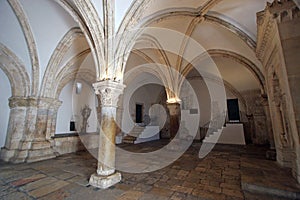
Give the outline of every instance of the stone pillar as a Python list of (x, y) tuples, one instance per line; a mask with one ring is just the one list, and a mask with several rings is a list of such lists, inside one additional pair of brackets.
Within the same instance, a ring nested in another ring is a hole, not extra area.
[(62, 104), (62, 102), (58, 100), (54, 100), (49, 110), (49, 116), (47, 124), (48, 124), (46, 132), (46, 138), (47, 140), (51, 140), (55, 135), (56, 127), (57, 117), (57, 113), (59, 108)]
[(38, 101), (37, 108), (37, 112), (35, 124), (34, 138), (33, 138), (31, 146), (29, 151), (28, 154), (27, 162), (33, 162), (42, 160), (49, 159), (56, 157), (50, 140), (50, 136), (49, 134), (52, 124), (53, 116), (53, 112), (51, 112), (52, 108), (58, 101), (58, 100), (51, 98), (39, 98)]
[(56, 116), (56, 112), (60, 104), (58, 100), (47, 98), (21, 97), (12, 97), (9, 99), (10, 113), (10, 117), (8, 127), (8, 131), (5, 146), (1, 151), (1, 159), (14, 163), (31, 162), (53, 158), (55, 157), (55, 155), (50, 142), (50, 135), (55, 132)]
[(180, 126), (181, 112), (180, 105), (180, 101), (172, 102), (168, 102), (167, 100), (167, 108), (169, 109), (170, 119), (170, 138), (173, 139), (176, 135), (178, 131)]
[(274, 140), (274, 136), (272, 126), (272, 122), (270, 114), (270, 110), (267, 96), (263, 96), (261, 102), (264, 108), (264, 112), (266, 117), (266, 124), (268, 135), (268, 137), (270, 148), (266, 153), (266, 158), (269, 160), (276, 160), (277, 155), (276, 154), (275, 144)]
[(27, 113), (28, 100), (27, 98), (19, 97), (12, 97), (9, 99), (10, 113), (9, 121), (8, 125), (7, 134), (5, 145), (1, 150), (1, 159), (8, 162), (16, 162), (14, 163), (24, 162), (27, 156), (27, 152), (22, 152), (20, 156), (20, 150), (22, 146), (22, 142), (24, 139), (26, 121)]
[(299, 64), (300, 60), (299, 54), (300, 30), (300, 11), (294, 1), (284, 0), (280, 1), (276, 0), (272, 3), (268, 3), (265, 9), (257, 14), (257, 21), (258, 25), (257, 30), (257, 43), (256, 52), (257, 56), (261, 61), (264, 67), (264, 74), (266, 78), (268, 92), (270, 111), (270, 115), (272, 120), (277, 159), (280, 164), (292, 168), (293, 176), (300, 182), (300, 106), (299, 96), (300, 72)]
[(97, 172), (91, 175), (89, 182), (92, 186), (104, 189), (109, 187), (117, 183), (121, 180), (121, 174), (115, 171), (115, 139), (117, 128), (116, 118), (118, 98), (123, 92), (125, 86), (120, 83), (107, 80), (93, 84), (96, 94), (100, 97), (101, 101), (101, 124), (99, 140), (98, 159), (98, 163)]
[(262, 104), (264, 108), (264, 112), (266, 117), (266, 121), (268, 136), (269, 141), (270, 145), (270, 149), (273, 150), (275, 149), (274, 137), (273, 133), (272, 124), (270, 113), (270, 110), (268, 101), (267, 97), (262, 97)]

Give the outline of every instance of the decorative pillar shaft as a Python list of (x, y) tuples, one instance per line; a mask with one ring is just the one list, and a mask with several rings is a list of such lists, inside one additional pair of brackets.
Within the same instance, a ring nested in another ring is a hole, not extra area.
[(269, 141), (270, 145), (270, 149), (275, 149), (274, 135), (273, 134), (272, 123), (270, 114), (270, 110), (268, 101), (267, 97), (263, 97), (262, 100), (262, 104), (264, 108), (264, 110), (266, 117), (266, 122), (268, 134)]
[(180, 125), (181, 114), (180, 103), (178, 102), (167, 102), (167, 106), (169, 110), (170, 116), (170, 138), (173, 139), (176, 135), (179, 129)]
[(59, 108), (62, 104), (62, 101), (57, 100), (53, 102), (49, 110), (49, 116), (47, 124), (48, 124), (47, 126), (46, 135), (46, 139), (50, 140), (53, 136), (54, 137), (56, 129), (57, 113)]
[(96, 94), (100, 97), (101, 101), (101, 126), (99, 138), (98, 161), (97, 173), (92, 175), (89, 182), (93, 186), (104, 189), (109, 187), (117, 183), (121, 180), (121, 174), (115, 172), (115, 138), (117, 130), (116, 115), (117, 108), (118, 98), (123, 92), (125, 86), (119, 83), (107, 80), (93, 84)]
[(9, 120), (6, 139), (5, 146), (1, 151), (1, 157), (4, 161), (17, 162), (22, 162), (25, 160), (26, 154), (24, 155), (20, 161), (16, 161), (16, 156), (19, 152), (19, 149), (21, 145), (22, 141), (24, 137), (24, 129), (26, 122), (26, 117), (27, 103), (28, 105), (27, 99), (23, 98), (19, 98), (13, 97), (9, 99), (10, 115)]
[(58, 100), (49, 98), (46, 102), (45, 99), (39, 98), (40, 99), (29, 97), (11, 97), (9, 100), (10, 110), (10, 117), (9, 121), (7, 139), (6, 138), (5, 148), (2, 149), (1, 154), (1, 158), (6, 161), (17, 163), (24, 162), (32, 162), (36, 161), (43, 160), (55, 157), (53, 150), (50, 143), (46, 137), (46, 132), (48, 129), (50, 130), (51, 123), (49, 123), (49, 119), (52, 119), (52, 115), (48, 111), (53, 102)]

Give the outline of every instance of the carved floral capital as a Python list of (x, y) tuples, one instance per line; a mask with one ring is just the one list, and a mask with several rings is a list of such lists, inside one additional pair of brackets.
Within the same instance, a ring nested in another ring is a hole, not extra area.
[(125, 85), (121, 83), (116, 82), (109, 80), (104, 80), (106, 81), (102, 81), (94, 83), (93, 86), (95, 90), (95, 92), (100, 98), (102, 107), (117, 107), (118, 99), (121, 94), (122, 94), (125, 87)]

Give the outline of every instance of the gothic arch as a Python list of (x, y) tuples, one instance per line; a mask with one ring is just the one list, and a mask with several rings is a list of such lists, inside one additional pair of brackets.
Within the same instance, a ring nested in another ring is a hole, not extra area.
[(154, 60), (147, 55), (141, 51), (137, 50), (136, 50), (132, 52), (134, 54), (145, 60), (147, 63), (152, 64), (153, 64), (153, 67), (141, 66), (140, 66), (142, 70), (139, 69), (136, 73), (134, 72), (132, 72), (125, 74), (124, 81), (125, 83), (129, 83), (140, 74), (143, 73), (148, 73), (153, 75), (159, 79), (163, 82), (163, 84), (167, 85), (167, 82), (162, 75), (162, 73), (159, 66), (157, 66)]
[(264, 94), (265, 90), (265, 79), (263, 74), (261, 71), (252, 61), (241, 55), (231, 51), (218, 49), (210, 49), (212, 50), (208, 50), (209, 55), (214, 56), (219, 56), (231, 59), (241, 64), (247, 68), (253, 75), (258, 82), (259, 82), (261, 89)]
[[(238, 90), (235, 89), (230, 83), (223, 79), (222, 80), (224, 85), (227, 90), (228, 90), (235, 96), (240, 100), (242, 106), (247, 113), (247, 104), (245, 99)], [(188, 80), (199, 79), (197, 78), (204, 79), (201, 76), (197, 76), (193, 77), (190, 77), (186, 79)], [(205, 77), (208, 78), (210, 77)]]
[(39, 81), (39, 74), (40, 68), (38, 56), (36, 43), (30, 26), (29, 21), (27, 17), (19, 0), (10, 0), (8, 1), (14, 12), (20, 24), (24, 34), (29, 52), (32, 66), (32, 86), (31, 95), (36, 96), (38, 92), (40, 79)]
[(69, 72), (67, 72), (69, 73), (65, 76), (63, 78), (59, 83), (55, 92), (55, 98), (58, 99), (60, 94), (62, 90), (65, 86), (67, 84), (71, 81), (76, 79), (77, 80), (81, 80), (87, 83), (92, 86), (92, 84), (96, 82), (96, 78), (94, 73), (92, 73), (88, 70), (81, 70), (79, 75), (77, 70), (73, 70)]
[(79, 26), (83, 33), (86, 38), (92, 53), (96, 68), (97, 80), (100, 76), (100, 75), (104, 61), (104, 47), (103, 43), (104, 41), (104, 37), (103, 26), (100, 20), (92, 3), (90, 2), (74, 0), (71, 4), (64, 0), (55, 0), (58, 4), (70, 14), (76, 22), (78, 22)]
[(73, 41), (74, 41), (80, 37), (84, 37), (83, 33), (82, 32), (79, 28), (72, 28), (62, 39), (57, 46), (52, 55), (49, 62), (44, 74), (43, 80), (41, 88), (40, 96), (45, 97), (51, 97), (52, 95), (53, 85), (55, 84), (56, 76), (60, 69), (60, 64), (64, 57), (67, 52), (72, 45)]
[(25, 67), (23, 64), (16, 55), (5, 46), (4, 45), (0, 43), (0, 67), (4, 72), (7, 76), (10, 82), (11, 88), (12, 96), (26, 97), (30, 95), (30, 79)]
[[(253, 75), (260, 85), (262, 93), (265, 93), (265, 80), (264, 76), (258, 67), (251, 61), (243, 56), (231, 51), (219, 49), (211, 49), (207, 51), (208, 54), (213, 57), (223, 57), (231, 59), (241, 64), (247, 68)], [(206, 55), (201, 55), (198, 57), (192, 62), (187, 65), (182, 72), (184, 76), (188, 74), (189, 72), (193, 67), (193, 63), (194, 63), (198, 62), (196, 61), (201, 59)]]
[[(196, 9), (190, 8), (172, 8), (163, 10), (141, 19), (142, 12), (145, 7), (149, 2), (149, 0), (146, 0), (141, 3), (142, 5), (138, 6), (134, 4), (133, 5), (125, 17), (118, 31), (118, 35), (120, 35), (116, 53), (117, 55), (121, 55), (125, 52), (131, 49), (135, 40), (140, 33), (140, 29), (144, 28), (155, 21), (170, 17), (179, 16), (188, 16), (196, 18), (200, 18), (199, 22), (205, 21), (217, 24), (227, 29), (238, 36), (240, 38), (253, 50), (255, 50), (256, 42), (244, 31), (237, 27), (232, 23), (228, 22), (217, 17), (213, 17), (208, 14), (209, 9), (213, 7), (222, 0), (211, 0), (207, 2), (202, 6)], [(136, 33), (133, 34), (130, 30), (135, 24), (137, 26)], [(123, 46), (120, 45), (121, 40), (123, 42)], [(137, 11), (133, 14), (132, 10)], [(124, 58), (125, 62), (128, 59)], [(124, 62), (119, 63), (124, 65)], [(138, 20), (131, 20), (133, 19), (140, 19)], [(136, 3), (140, 1), (136, 1)], [(130, 32), (129, 34), (126, 32)]]
[(95, 82), (97, 77), (96, 77), (95, 73), (91, 72), (90, 70), (84, 69), (80, 69), (81, 65), (75, 66), (74, 64), (77, 62), (82, 63), (86, 57), (87, 57), (90, 52), (90, 49), (86, 49), (88, 50), (82, 52), (77, 55), (72, 59), (62, 68), (61, 69), (57, 75), (56, 79), (55, 77), (53, 88), (54, 88), (52, 96), (57, 97), (58, 97), (62, 88), (71, 80), (80, 78), (85, 81), (84, 77), (86, 77), (86, 82), (88, 82), (91, 84)]

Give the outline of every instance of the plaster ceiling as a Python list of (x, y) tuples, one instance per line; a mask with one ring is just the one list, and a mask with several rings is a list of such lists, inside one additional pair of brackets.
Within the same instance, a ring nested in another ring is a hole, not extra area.
[(252, 90), (259, 90), (260, 88), (258, 81), (256, 80), (254, 76), (246, 67), (239, 63), (227, 58), (219, 57), (213, 57), (213, 59), (217, 66), (223, 79), (229, 83), (236, 89), (241, 92), (243, 91)]
[[(147, 18), (159, 15), (164, 12), (168, 13), (168, 17), (153, 21), (149, 26), (154, 27), (168, 28), (182, 33), (186, 33), (190, 24), (196, 15), (197, 11), (201, 14), (201, 9), (205, 6), (209, 5), (205, 11), (207, 15), (211, 15), (233, 25), (255, 41), (256, 39), (256, 13), (264, 9), (265, 5), (269, 0), (245, 0), (241, 1), (233, 0), (150, 0), (141, 16), (137, 20), (142, 21)], [(76, 8), (77, 3), (72, 0), (46, 0), (42, 1), (38, 0), (18, 0), (22, 6), (27, 17), (36, 43), (41, 68), (40, 73), (41, 78), (53, 52), (59, 42), (63, 37), (71, 28), (80, 26), (77, 22), (58, 2), (66, 2), (73, 8), (75, 12), (79, 12), (80, 8)], [(215, 23), (207, 21), (200, 21), (191, 33), (191, 37), (208, 50), (215, 49), (220, 49), (234, 52), (252, 61), (257, 67), (261, 69), (261, 64), (256, 57), (253, 49), (235, 33), (230, 29)], [(19, 23), (7, 1), (0, 1), (0, 24), (2, 30), (0, 34), (0, 41), (15, 53), (22, 61), (25, 65), (30, 75), (31, 63), (27, 45)], [(116, 25), (115, 30), (119, 26), (124, 17), (136, 0), (116, 0)], [(87, 43), (82, 39), (74, 42), (79, 42), (68, 51), (63, 61), (64, 62), (82, 50), (87, 48)], [(95, 9), (103, 24), (103, 7), (101, 1), (91, 0)], [(177, 11), (184, 11), (192, 14), (188, 16), (175, 16)], [(154, 53), (148, 52), (149, 56), (156, 61), (161, 59), (156, 58)], [(127, 65), (129, 67), (132, 63), (130, 58)], [(8, 24), (5, 20), (9, 16), (10, 19)], [(173, 55), (169, 54), (169, 58), (173, 60)]]

